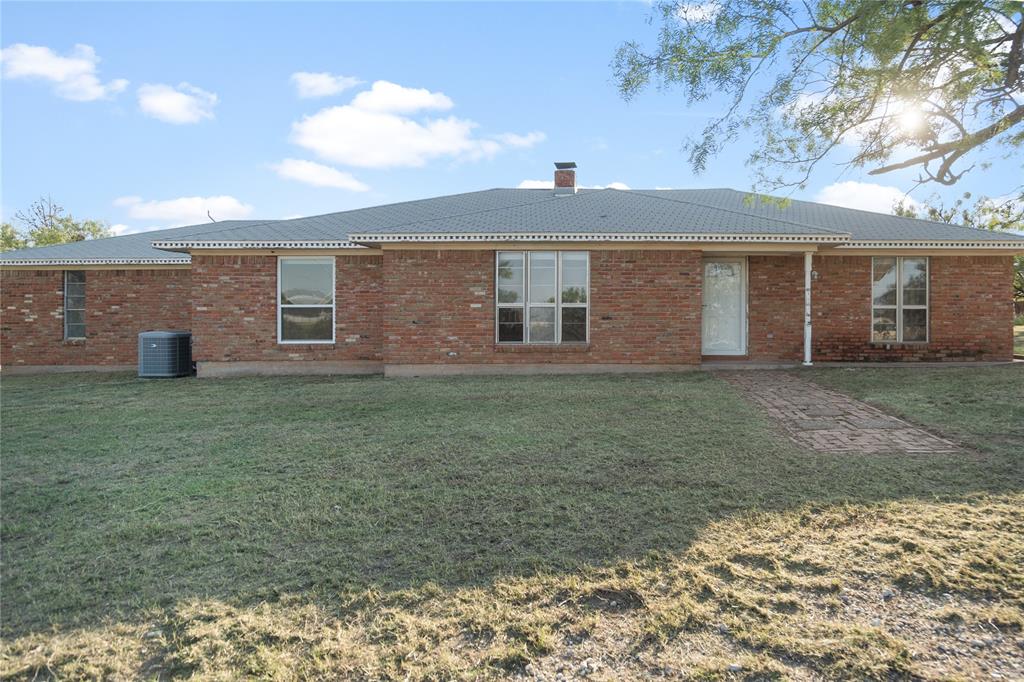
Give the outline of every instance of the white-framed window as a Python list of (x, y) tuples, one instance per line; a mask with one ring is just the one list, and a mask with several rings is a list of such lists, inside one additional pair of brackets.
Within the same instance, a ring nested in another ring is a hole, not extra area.
[(909, 257), (886, 256), (872, 258), (872, 327), (871, 338), (873, 342), (911, 343), (928, 341), (928, 313), (929, 259), (921, 256)]
[(85, 283), (86, 275), (84, 271), (64, 271), (64, 295), (63, 306), (64, 328), (64, 338), (69, 340), (76, 339), (82, 339), (86, 338), (85, 325)]
[(501, 251), (496, 253), (496, 338), (498, 343), (584, 343), (588, 341), (589, 318), (589, 253), (585, 251)]
[(282, 344), (297, 343), (335, 343), (335, 262), (333, 257), (278, 257), (278, 342)]

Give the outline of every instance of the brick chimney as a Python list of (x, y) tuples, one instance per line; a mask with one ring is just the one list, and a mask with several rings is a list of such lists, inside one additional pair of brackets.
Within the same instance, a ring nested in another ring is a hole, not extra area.
[(555, 162), (554, 183), (554, 193), (557, 195), (570, 195), (576, 193), (576, 170), (577, 166), (575, 162)]

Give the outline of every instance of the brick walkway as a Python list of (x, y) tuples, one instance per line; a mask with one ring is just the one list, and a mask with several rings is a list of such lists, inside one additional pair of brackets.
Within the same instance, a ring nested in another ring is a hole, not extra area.
[(718, 375), (739, 388), (781, 425), (789, 437), (799, 445), (822, 452), (896, 453), (948, 453), (960, 450), (954, 443), (936, 436), (864, 403), (785, 372), (746, 370), (723, 372)]

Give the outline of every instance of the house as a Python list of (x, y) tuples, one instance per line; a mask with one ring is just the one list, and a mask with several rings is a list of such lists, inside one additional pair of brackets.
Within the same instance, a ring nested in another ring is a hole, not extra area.
[(189, 329), (200, 377), (245, 373), (375, 373), (388, 375), (548, 371), (644, 371), (692, 368), (713, 360), (791, 363), (874, 361), (1011, 361), (1013, 254), (1024, 252), (1023, 237), (800, 201), (782, 205), (728, 189), (674, 190), (577, 189), (575, 163), (556, 164), (553, 189), (494, 189), (289, 220), (228, 221), (0, 254), (0, 361), (5, 372), (134, 366), (137, 332), (154, 329)]

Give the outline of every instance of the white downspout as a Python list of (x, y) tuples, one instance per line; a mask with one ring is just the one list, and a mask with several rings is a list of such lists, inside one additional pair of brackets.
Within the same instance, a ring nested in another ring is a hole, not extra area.
[(808, 251), (804, 255), (804, 348), (804, 355), (803, 366), (812, 366), (812, 319), (811, 296), (812, 270), (812, 253)]

